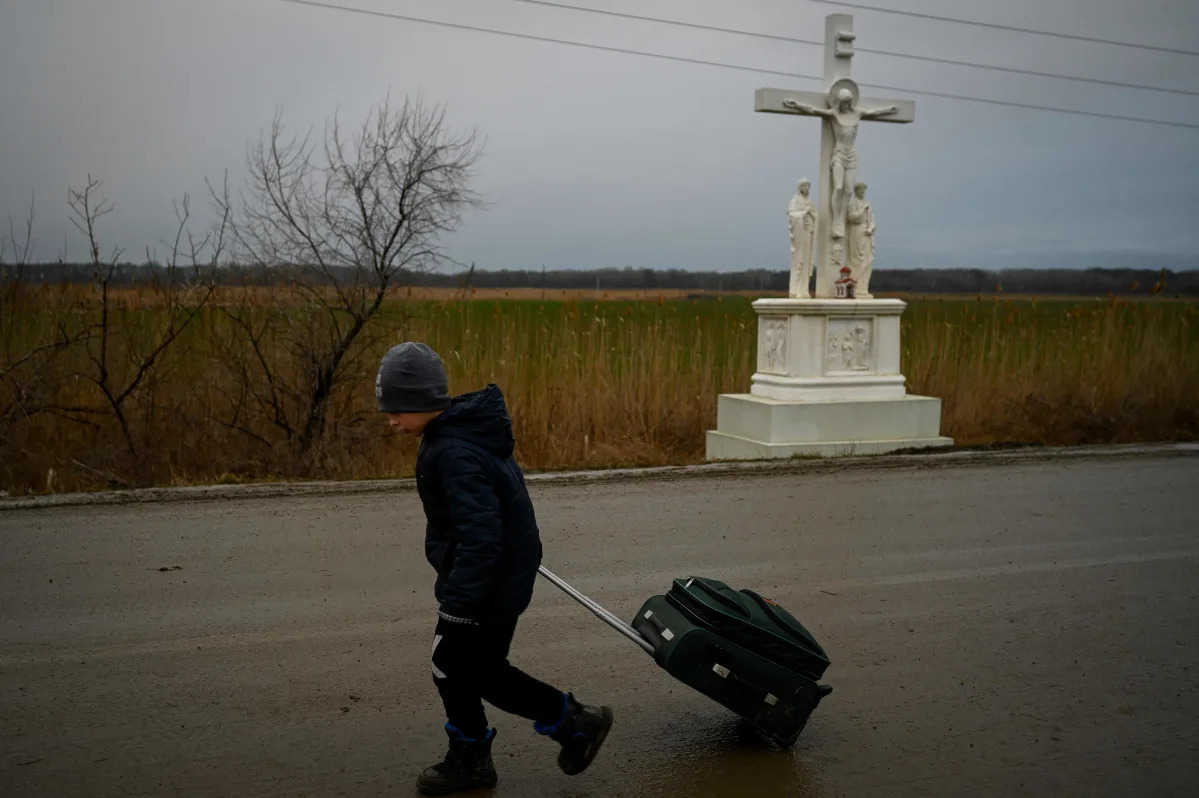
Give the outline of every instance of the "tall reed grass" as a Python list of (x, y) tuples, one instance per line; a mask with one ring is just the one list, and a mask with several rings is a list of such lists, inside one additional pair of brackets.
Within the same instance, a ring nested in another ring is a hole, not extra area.
[(994, 299), (969, 301), (938, 299), (912, 302), (903, 321), (903, 367), (911, 392), (943, 398), (943, 428), (960, 443), (974, 445), (1013, 442), (1064, 444), (1192, 439), (1199, 436), (1199, 305), (1185, 302), (1093, 300), (1071, 301), (1002, 300)]
[[(0, 376), (0, 419), (0, 488), (15, 493), (142, 485), (304, 477), (361, 478), (410, 474), (416, 444), (393, 435), (374, 409), (373, 376), (379, 359), (391, 344), (407, 339), (426, 341), (443, 355), (456, 393), (496, 382), (509, 400), (522, 464), (530, 470), (698, 462), (704, 457), (704, 432), (714, 427), (717, 394), (747, 391), (755, 359), (756, 317), (745, 296), (648, 301), (408, 300), (396, 296), (376, 319), (375, 333), (353, 353), (329, 405), (329, 423), (314, 456), (298, 463), (276, 425), (251, 399), (266, 388), (234, 366), (253, 357), (219, 308), (207, 308), (161, 360), (128, 406), (136, 447), (131, 451), (90, 382), (78, 376), (89, 368), (88, 352), (77, 344), (45, 357), (33, 386), (43, 402), (79, 411), (12, 412), (31, 384)], [(902, 365), (910, 392), (943, 398), (943, 432), (965, 445), (1009, 443), (1064, 444), (1199, 438), (1199, 310), (1194, 303), (1170, 301), (1052, 301), (913, 298), (903, 317)], [(8, 307), (0, 323), (0, 375), (66, 325), (85, 323), (90, 310), (67, 291), (47, 287)], [(110, 353), (115, 369), (130, 368), (164, 322), (152, 296), (120, 295)], [(260, 343), (267, 351), (284, 345), (268, 335)], [(266, 314), (271, 297), (255, 295), (254, 302)], [(284, 309), (301, 322), (305, 308)]]

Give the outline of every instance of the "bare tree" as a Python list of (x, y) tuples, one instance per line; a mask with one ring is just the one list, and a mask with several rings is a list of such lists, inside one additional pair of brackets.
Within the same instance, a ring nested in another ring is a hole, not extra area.
[(14, 307), (24, 282), (26, 268), (29, 262), (29, 256), (34, 246), (33, 230), (35, 217), (36, 199), (32, 194), (30, 204), (24, 220), (22, 233), (18, 233), (17, 226), (10, 213), (8, 220), (8, 233), (0, 233), (0, 324), (11, 322)]
[(46, 290), (40, 289), (31, 303), (25, 273), (35, 244), (33, 236), (36, 203), (32, 197), (20, 232), (10, 215), (7, 235), (0, 236), (0, 325), (0, 444), (11, 444), (20, 422), (43, 412), (56, 412), (62, 408), (55, 398), (63, 383), (58, 365), (65, 355), (86, 336), (86, 331), (70, 321), (71, 313), (64, 308), (60, 298), (48, 298)]
[[(277, 114), (267, 135), (247, 152), (248, 185), (235, 208), (218, 198), (217, 205), (229, 213), (239, 258), (254, 266), (285, 273), (293, 301), (276, 301), (269, 318), (249, 306), (227, 310), (241, 336), (241, 356), (225, 360), (238, 375), (241, 388), (227, 398), (230, 424), (265, 441), (246, 421), (248, 403), (286, 438), (303, 461), (324, 435), (335, 391), (344, 383), (361, 377), (360, 356), (372, 334), (371, 323), (383, 307), (389, 289), (403, 274), (431, 269), (443, 259), (441, 236), (457, 228), (465, 209), (481, 204), (469, 187), (471, 172), (482, 153), (474, 132), (451, 133), (442, 107), (430, 107), (417, 97), (394, 107), (388, 99), (376, 107), (357, 131), (349, 134), (335, 117), (326, 127), (321, 147), (310, 134), (300, 137), (288, 134)], [(268, 340), (283, 341), (284, 347), (266, 346)]]
[(34, 246), (33, 233), (36, 201), (32, 198), (20, 232), (16, 223), (9, 215), (7, 233), (0, 236), (0, 348), (0, 439), (6, 438), (14, 423), (46, 404), (47, 366), (71, 341), (70, 337), (56, 327), (47, 333), (29, 336), (26, 325), (17, 324), (29, 255)]
[(4, 276), (6, 280), (19, 280), (23, 275), (23, 270), (29, 261), (29, 255), (34, 245), (33, 232), (35, 216), (36, 197), (31, 195), (30, 205), (24, 221), (22, 234), (18, 234), (16, 224), (10, 213), (8, 220), (8, 234), (0, 234), (0, 267), (4, 267)]
[(97, 221), (113, 210), (113, 205), (99, 194), (102, 183), (90, 177), (82, 190), (69, 189), (69, 202), (73, 223), (86, 237), (94, 274), (94, 285), (99, 294), (96, 320), (90, 323), (82, 340), (86, 350), (87, 368), (79, 373), (98, 389), (104, 400), (103, 408), (85, 407), (56, 408), (70, 416), (108, 412), (117, 421), (129, 454), (137, 454), (137, 446), (127, 411), (128, 403), (152, 376), (157, 363), (211, 299), (216, 287), (211, 273), (222, 255), (229, 218), (223, 213), (211, 232), (198, 239), (189, 231), (190, 201), (186, 194), (180, 203), (174, 203), (177, 225), (164, 281), (155, 281), (152, 287), (160, 307), (155, 314), (156, 323), (150, 332), (134, 331), (115, 315), (111, 294), (111, 284), (121, 251), (115, 248), (109, 257), (102, 259), (97, 232)]

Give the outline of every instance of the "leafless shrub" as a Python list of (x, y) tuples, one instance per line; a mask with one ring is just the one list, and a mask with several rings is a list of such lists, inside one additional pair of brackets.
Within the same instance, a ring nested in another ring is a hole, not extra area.
[(121, 251), (115, 248), (107, 258), (102, 258), (97, 229), (98, 220), (112, 212), (114, 206), (100, 194), (102, 184), (90, 176), (83, 190), (70, 189), (68, 202), (73, 225), (86, 237), (93, 273), (93, 284), (97, 299), (80, 340), (84, 348), (85, 362), (76, 374), (93, 385), (103, 400), (98, 403), (86, 402), (56, 410), (72, 418), (109, 414), (119, 425), (125, 447), (132, 456), (138, 454), (138, 442), (130, 421), (129, 404), (153, 378), (154, 370), (164, 353), (174, 344), (210, 300), (216, 286), (204, 269), (214, 269), (223, 251), (229, 216), (223, 213), (211, 232), (197, 240), (189, 230), (190, 200), (186, 195), (175, 206), (177, 225), (164, 280), (155, 280), (150, 287), (162, 312), (135, 317), (137, 313), (112, 307), (110, 286)]
[[(35, 244), (33, 233), (36, 210), (36, 199), (32, 198), (19, 233), (16, 223), (9, 217), (7, 234), (0, 236), (0, 394), (0, 443), (10, 443), (21, 422), (40, 413), (57, 411), (55, 398), (61, 386), (55, 366), (84, 333), (68, 322), (65, 313), (52, 312), (38, 323), (29, 323), (20, 315), (24, 306), (38, 301), (38, 294), (45, 296), (46, 290), (38, 286), (35, 294), (24, 281)], [(46, 309), (56, 311), (62, 308)]]
[[(320, 146), (310, 134), (301, 137), (289, 134), (277, 114), (267, 134), (247, 152), (248, 186), (234, 206), (225, 196), (215, 202), (229, 218), (238, 261), (287, 274), (287, 288), (264, 306), (246, 302), (225, 309), (233, 336), (219, 345), (220, 361), (236, 378), (237, 389), (222, 395), (222, 422), (269, 447), (284, 439), (300, 470), (312, 470), (314, 450), (324, 437), (340, 391), (361, 384), (368, 368), (361, 357), (385, 330), (377, 322), (389, 288), (405, 274), (431, 269), (443, 259), (441, 236), (457, 228), (464, 210), (480, 203), (469, 187), (471, 171), (482, 153), (474, 132), (451, 133), (442, 107), (429, 107), (420, 98), (394, 106), (385, 99), (352, 135), (334, 118), (327, 126)], [(403, 324), (403, 316), (390, 322), (392, 329)]]

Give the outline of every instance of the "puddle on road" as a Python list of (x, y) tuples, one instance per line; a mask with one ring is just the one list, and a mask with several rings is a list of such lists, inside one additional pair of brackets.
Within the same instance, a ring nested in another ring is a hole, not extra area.
[(818, 776), (802, 755), (801, 743), (786, 751), (769, 750), (740, 720), (730, 720), (718, 726), (689, 727), (685, 730), (675, 729), (662, 743), (657, 760), (663, 764), (661, 768), (646, 767), (638, 780), (638, 792), (664, 798), (695, 798), (703, 796), (753, 796), (757, 798), (813, 798), (820, 793)]
[(603, 798), (825, 798), (839, 793), (829, 788), (827, 768), (832, 764), (823, 750), (828, 744), (827, 733), (810, 727), (790, 750), (772, 750), (740, 719), (722, 712), (702, 711), (639, 718), (640, 724), (627, 723), (618, 738), (610, 738), (591, 775), (550, 786), (528, 773), (513, 772), (525, 751), (518, 753), (515, 761), (497, 761), (501, 780), (495, 792), (470, 793), (471, 798)]
[(736, 718), (700, 719), (693, 715), (660, 727), (653, 757), (638, 759), (638, 772), (627, 772), (621, 781), (636, 794), (664, 798), (694, 798), (744, 796), (759, 798), (813, 798), (826, 794), (819, 767), (813, 763), (804, 736), (791, 750), (770, 750), (745, 723)]

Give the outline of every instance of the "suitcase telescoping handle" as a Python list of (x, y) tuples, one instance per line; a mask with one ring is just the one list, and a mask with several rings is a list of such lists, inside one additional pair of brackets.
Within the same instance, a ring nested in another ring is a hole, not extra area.
[(539, 573), (549, 581), (569, 595), (602, 620), (650, 654), (654, 654), (653, 646), (633, 628), (611, 613), (593, 600), (581, 593), (543, 566), (539, 566)]

